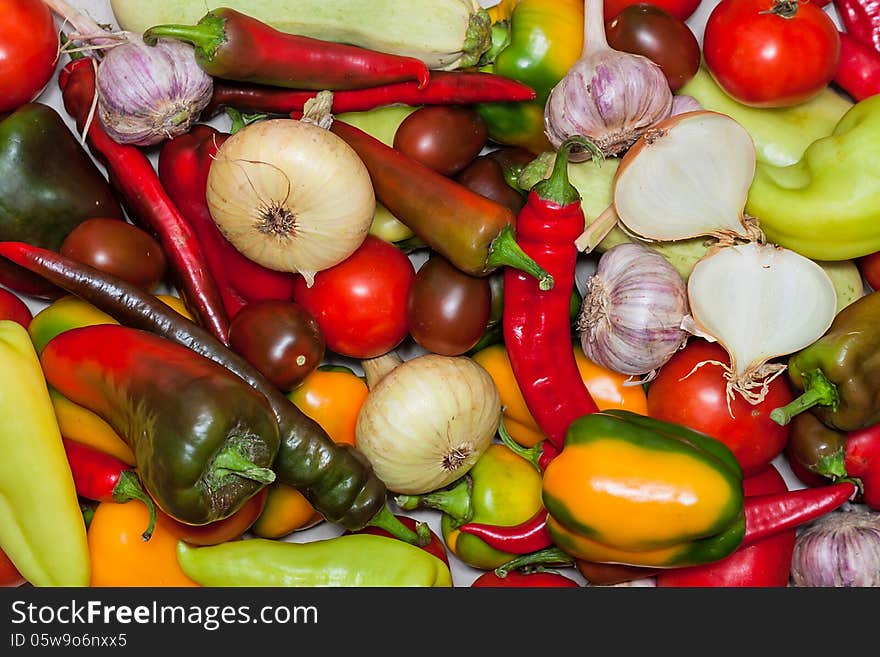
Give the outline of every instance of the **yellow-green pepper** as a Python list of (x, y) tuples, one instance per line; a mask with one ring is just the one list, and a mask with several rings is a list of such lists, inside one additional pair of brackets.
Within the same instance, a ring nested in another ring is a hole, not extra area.
[(39, 360), (27, 331), (19, 323), (0, 319), (0, 372), (6, 373), (0, 380), (0, 415), (3, 419), (0, 431), (0, 447), (4, 456), (0, 461), (0, 549), (5, 552), (23, 577), (34, 586), (89, 586), (90, 562), (85, 524), (80, 508), (74, 482)]
[(490, 139), (500, 144), (524, 147), (536, 154), (552, 148), (544, 133), (544, 106), (551, 90), (564, 76), (581, 55), (583, 44), (583, 2), (579, 0), (520, 0), (510, 11), (509, 20), (503, 11), (497, 14), (502, 18), (493, 24), (493, 42), (503, 38), (504, 44), (494, 57), (494, 61), (481, 69), (528, 84), (536, 93), (536, 99), (527, 102), (487, 103), (476, 105), (476, 109), (487, 125)]
[(622, 410), (606, 410), (576, 418), (568, 430), (563, 450), (545, 467), (542, 489), (543, 502), (548, 512), (547, 528), (556, 546), (576, 558), (594, 562), (657, 567), (680, 567), (712, 562), (731, 554), (741, 543), (745, 532), (742, 471), (731, 451), (720, 441), (685, 427)]
[(798, 161), (785, 167), (758, 163), (745, 210), (757, 219), (767, 240), (816, 260), (843, 260), (861, 257), (880, 250), (880, 159), (877, 146), (880, 142), (880, 94), (862, 100), (847, 111), (830, 134), (811, 143)]

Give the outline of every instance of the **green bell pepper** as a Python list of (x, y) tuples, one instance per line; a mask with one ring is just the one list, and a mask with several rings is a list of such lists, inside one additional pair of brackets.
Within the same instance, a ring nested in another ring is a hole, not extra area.
[(823, 260), (843, 260), (861, 257), (880, 250), (880, 159), (877, 146), (880, 142), (880, 94), (862, 100), (847, 111), (830, 134), (811, 143), (797, 162), (784, 166), (758, 163), (745, 210), (757, 219), (768, 241), (793, 250), (809, 258)]
[[(96, 217), (123, 218), (123, 211), (106, 179), (56, 110), (42, 103), (28, 103), (0, 120), (0, 241), (19, 241), (57, 251), (66, 236), (85, 219)], [(44, 298), (55, 298), (61, 294), (56, 288), (37, 276), (5, 261), (0, 261), (0, 283), (23, 293)]]
[(427, 551), (398, 539), (374, 534), (344, 534), (337, 537), (300, 543), (293, 543), (260, 538), (233, 541), (205, 547), (192, 547), (182, 541), (178, 543), (177, 558), (183, 572), (194, 581), (205, 586), (290, 587), (452, 587), (451, 574), (447, 565)]
[(581, 416), (570, 425), (563, 450), (544, 469), (542, 496), (548, 515), (547, 528), (555, 544), (570, 555), (585, 561), (657, 567), (689, 566), (716, 561), (732, 553), (741, 544), (746, 530), (741, 467), (728, 447), (712, 437), (677, 424), (657, 420), (624, 410), (610, 410)]

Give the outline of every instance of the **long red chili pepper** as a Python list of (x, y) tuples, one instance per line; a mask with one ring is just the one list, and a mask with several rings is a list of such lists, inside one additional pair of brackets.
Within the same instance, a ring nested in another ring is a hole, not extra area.
[(130, 216), (156, 234), (179, 280), (182, 295), (192, 307), (204, 327), (225, 344), (228, 344), (228, 319), (216, 283), (211, 276), (201, 247), (194, 232), (164, 189), (152, 164), (144, 152), (135, 146), (118, 144), (104, 131), (98, 120), (90, 120), (95, 94), (95, 60), (89, 56), (69, 62), (59, 74), (59, 83), (65, 108), (82, 132), (87, 129), (86, 138), (92, 154), (106, 166), (110, 182), (119, 193)]
[[(518, 245), (513, 233), (516, 218), (509, 208), (476, 192), (387, 145), (365, 132), (342, 121), (334, 120), (330, 129), (352, 147), (368, 169), (377, 198), (398, 220), (409, 228), (426, 244), (464, 272), (476, 276), (485, 276), (502, 265), (524, 272), (523, 276), (546, 290), (553, 286), (553, 278)], [(569, 289), (566, 293), (566, 327), (568, 322)]]
[(293, 298), (295, 276), (291, 273), (267, 269), (243, 255), (224, 237), (213, 220), (206, 199), (207, 180), (211, 164), (218, 150), (230, 135), (205, 124), (198, 124), (187, 133), (166, 141), (160, 150), (157, 169), (160, 180), (172, 200), (195, 233), (203, 250), (206, 264), (218, 287), (227, 315), (232, 319), (247, 302), (270, 300), (289, 300)]
[[(740, 547), (811, 521), (840, 506), (856, 493), (857, 487), (851, 482), (840, 482), (826, 486), (745, 498), (744, 507), (746, 522), (745, 534)], [(477, 536), (492, 548), (515, 554), (524, 554), (531, 551), (516, 551), (526, 545), (539, 550), (552, 546), (552, 540), (546, 530), (547, 510), (542, 510), (528, 521), (514, 527), (495, 526), (470, 523), (460, 526), (458, 530)]]
[(156, 512), (154, 502), (142, 487), (136, 471), (121, 460), (83, 444), (64, 438), (63, 444), (71, 470), (77, 494), (82, 497), (93, 501), (123, 503), (133, 500), (139, 500), (147, 506), (150, 514), (149, 525), (142, 535), (144, 541), (149, 540), (154, 530), (156, 521)]
[(598, 410), (580, 375), (571, 346), (570, 303), (578, 251), (574, 241), (583, 230), (584, 220), (579, 194), (567, 178), (568, 150), (577, 144), (596, 149), (582, 137), (565, 142), (558, 150), (551, 176), (532, 188), (516, 222), (517, 240), (523, 250), (554, 278), (554, 286), (549, 291), (541, 288), (534, 279), (508, 267), (504, 273), (503, 333), (513, 372), (528, 408), (539, 427), (555, 447), (562, 449), (567, 429), (574, 419)]
[(834, 82), (857, 102), (870, 96), (880, 93), (880, 53), (861, 43), (855, 38), (844, 32), (840, 32), (840, 61), (834, 77)]
[[(485, 102), (513, 102), (533, 100), (536, 96), (535, 91), (527, 85), (514, 79), (486, 72), (463, 71), (433, 71), (427, 84), (422, 87), (416, 82), (411, 81), (387, 84), (361, 89), (336, 91), (333, 95), (332, 111), (336, 113), (366, 111), (386, 105), (401, 104), (414, 106), (429, 105), (466, 105)], [(212, 98), (209, 104), (203, 111), (202, 117), (212, 116), (222, 107), (232, 107), (245, 112), (259, 112), (275, 114), (286, 114), (303, 111), (305, 102), (315, 97), (318, 92), (311, 90), (297, 90), (258, 85), (234, 84), (219, 79), (214, 82)]]
[(196, 61), (208, 74), (219, 78), (291, 88), (321, 90), (357, 89), (407, 80), (416, 80), (421, 87), (428, 83), (430, 73), (424, 62), (418, 59), (280, 31), (257, 19), (229, 8), (219, 8), (208, 12), (196, 25), (158, 25), (150, 28), (143, 33), (144, 42), (153, 45), (158, 38), (172, 38), (190, 42), (195, 48)]
[(880, 54), (880, 0), (834, 0), (834, 5), (847, 34), (866, 47)]

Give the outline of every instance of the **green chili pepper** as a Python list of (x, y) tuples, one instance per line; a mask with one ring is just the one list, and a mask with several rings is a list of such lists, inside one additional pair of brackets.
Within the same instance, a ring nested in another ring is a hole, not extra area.
[(447, 565), (427, 551), (398, 539), (372, 534), (344, 534), (333, 538), (297, 543), (258, 538), (228, 542), (206, 547), (193, 547), (181, 541), (177, 550), (178, 561), (184, 574), (203, 586), (288, 587), (452, 587), (451, 573)]

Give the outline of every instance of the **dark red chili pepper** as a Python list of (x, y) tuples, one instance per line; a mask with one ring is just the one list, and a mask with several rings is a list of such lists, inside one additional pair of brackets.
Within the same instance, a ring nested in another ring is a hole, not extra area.
[(95, 60), (89, 56), (69, 62), (59, 74), (59, 83), (65, 108), (82, 132), (88, 127), (87, 140), (92, 154), (107, 167), (109, 180), (120, 195), (131, 218), (156, 234), (179, 280), (182, 295), (192, 307), (205, 328), (225, 344), (228, 344), (228, 318), (216, 283), (211, 276), (203, 251), (195, 234), (163, 187), (152, 164), (144, 152), (135, 146), (119, 144), (109, 137), (97, 120), (89, 120), (95, 95)]
[(209, 74), (217, 78), (292, 88), (322, 90), (357, 89), (407, 80), (417, 80), (420, 87), (426, 85), (431, 74), (424, 62), (418, 59), (280, 31), (257, 19), (229, 8), (219, 8), (208, 12), (196, 25), (162, 25), (151, 27), (143, 33), (145, 43), (152, 45), (160, 38), (175, 38), (191, 43), (195, 48), (196, 62)]
[(119, 459), (78, 442), (64, 438), (63, 443), (73, 478), (77, 494), (81, 497), (99, 502), (110, 502), (123, 503), (133, 500), (140, 500), (147, 506), (150, 516), (148, 527), (142, 534), (143, 540), (149, 540), (155, 527), (156, 513), (154, 502), (144, 490), (135, 470)]
[(557, 151), (554, 168), (549, 178), (536, 184), (530, 191), (526, 203), (516, 219), (517, 241), (525, 252), (549, 273), (555, 281), (552, 290), (543, 289), (533, 278), (509, 267), (504, 272), (503, 334), (513, 372), (528, 408), (540, 428), (555, 447), (562, 450), (567, 429), (574, 419), (598, 410), (580, 375), (571, 345), (570, 304), (578, 251), (574, 241), (583, 232), (584, 220), (579, 194), (567, 177), (568, 152), (575, 145), (596, 149), (581, 136), (563, 143)]
[[(483, 102), (513, 102), (534, 100), (535, 90), (520, 81), (487, 72), (463, 71), (433, 71), (427, 84), (422, 87), (416, 82), (411, 81), (394, 83), (361, 89), (335, 91), (333, 95), (332, 112), (337, 113), (365, 111), (386, 105), (401, 104), (413, 106), (432, 105), (467, 105)], [(315, 97), (317, 92), (312, 90), (294, 90), (275, 87), (243, 84), (235, 85), (219, 79), (214, 82), (212, 98), (209, 104), (203, 111), (202, 117), (212, 116), (222, 107), (232, 107), (244, 112), (261, 112), (273, 114), (288, 114), (292, 112), (302, 112), (306, 101)]]
[(295, 279), (294, 274), (267, 269), (243, 255), (224, 237), (212, 219), (206, 200), (207, 177), (214, 157), (220, 147), (230, 135), (219, 131), (207, 124), (198, 124), (187, 133), (166, 141), (161, 148), (158, 159), (158, 176), (166, 191), (196, 235), (203, 250), (207, 266), (217, 285), (227, 314), (231, 320), (247, 302), (292, 299)]
[(834, 5), (847, 34), (866, 47), (880, 54), (880, 0), (834, 0)]
[[(516, 218), (509, 208), (477, 193), (452, 179), (407, 156), (354, 126), (335, 119), (330, 129), (355, 150), (369, 171), (377, 199), (402, 223), (408, 227), (426, 244), (464, 272), (476, 276), (486, 276), (502, 265), (523, 271), (525, 276), (546, 290), (553, 286), (552, 277), (530, 257), (523, 252), (513, 235)], [(566, 319), (571, 293), (570, 288), (566, 293)]]
[(840, 61), (833, 80), (837, 85), (857, 102), (870, 96), (880, 93), (880, 54), (844, 32), (840, 32)]

